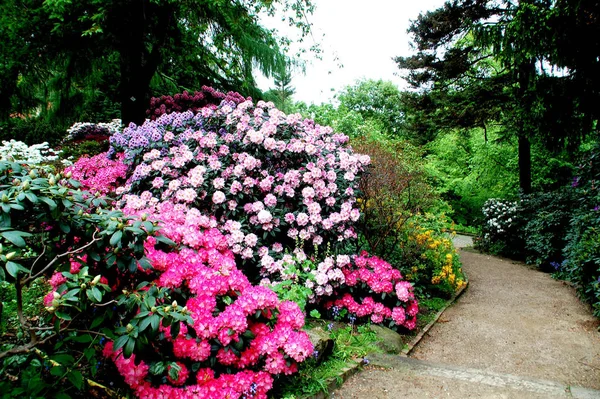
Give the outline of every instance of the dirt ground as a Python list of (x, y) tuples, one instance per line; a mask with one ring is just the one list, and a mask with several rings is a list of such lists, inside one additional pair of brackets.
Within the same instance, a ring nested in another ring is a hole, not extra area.
[[(507, 374), (556, 382), (568, 386), (577, 386), (600, 390), (600, 344), (599, 321), (592, 316), (589, 307), (579, 301), (573, 288), (562, 282), (554, 280), (546, 274), (520, 263), (462, 250), (461, 258), (469, 280), (469, 287), (456, 303), (446, 310), (437, 323), (414, 349), (410, 357), (436, 363), (452, 365), (490, 372)], [(347, 381), (342, 388), (334, 393), (333, 398), (350, 398), (441, 397), (538, 398), (537, 394), (498, 390), (492, 387), (431, 377), (414, 375), (410, 378), (404, 378), (395, 370), (365, 370)]]

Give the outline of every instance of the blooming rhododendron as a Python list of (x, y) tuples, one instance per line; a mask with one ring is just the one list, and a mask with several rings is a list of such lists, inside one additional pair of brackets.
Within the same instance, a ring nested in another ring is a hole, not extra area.
[[(249, 100), (238, 103), (225, 102), (209, 112), (189, 112), (165, 114), (153, 121), (147, 121), (140, 127), (132, 125), (111, 137), (112, 151), (125, 153), (125, 162), (131, 164), (125, 193), (129, 198), (128, 207), (145, 208), (148, 203), (165, 201), (192, 206), (205, 214), (213, 216), (224, 233), (230, 235), (236, 234), (234, 251), (242, 260), (257, 256), (256, 248), (266, 246), (269, 252), (260, 256), (280, 257), (272, 246), (277, 242), (289, 247), (293, 246), (296, 238), (317, 244), (327, 241), (337, 246), (356, 236), (353, 226), (360, 214), (355, 206), (357, 182), (347, 176), (359, 176), (369, 163), (369, 156), (354, 154), (346, 144), (348, 137), (303, 119), (298, 115), (287, 116), (268, 103), (260, 101), (255, 105)], [(223, 228), (229, 220), (240, 222), (240, 227), (233, 232)], [(248, 246), (243, 236), (256, 233), (258, 243)], [(131, 199), (147, 191), (152, 196), (142, 201)], [(196, 197), (185, 190), (196, 191)]]

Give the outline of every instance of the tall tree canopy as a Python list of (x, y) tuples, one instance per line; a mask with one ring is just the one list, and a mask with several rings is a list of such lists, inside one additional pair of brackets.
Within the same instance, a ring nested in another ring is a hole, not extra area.
[[(1, 23), (0, 42), (9, 42), (9, 46), (19, 46), (24, 50), (10, 56), (10, 73), (2, 82), (2, 93), (14, 94), (15, 80), (24, 79), (42, 87), (48, 80), (46, 75), (59, 76), (62, 83), (53, 87), (67, 100), (75, 87), (88, 86), (89, 76), (96, 76), (95, 83), (103, 83), (113, 88), (103, 95), (115, 96), (114, 101), (120, 103), (122, 121), (142, 123), (151, 94), (164, 94), (165, 87), (179, 92), (183, 88), (195, 89), (205, 84), (224, 90), (235, 90), (247, 95), (259, 95), (252, 73), (255, 66), (268, 76), (285, 66), (286, 58), (274, 33), (260, 24), (260, 13), (274, 13), (275, 7), (289, 17), (289, 21), (305, 33), (308, 28), (304, 14), (314, 10), (310, 0), (115, 0), (7, 0), (0, 5)], [(34, 16), (43, 23), (39, 25), (30, 22)], [(152, 93), (152, 87), (163, 88), (161, 93)], [(10, 49), (3, 46), (0, 50), (4, 54), (10, 53)], [(35, 75), (32, 70), (44, 72)]]
[[(491, 122), (501, 123), (507, 133), (517, 137), (519, 144), (520, 189), (528, 193), (531, 189), (531, 175), (530, 146), (532, 141), (554, 150), (576, 148), (583, 137), (595, 128), (600, 110), (595, 105), (600, 98), (600, 76), (597, 72), (600, 65), (600, 47), (598, 43), (600, 3), (586, 0), (524, 0), (520, 1), (500, 0), (451, 0), (439, 9), (420, 15), (408, 31), (413, 35), (417, 53), (409, 57), (399, 57), (395, 60), (402, 69), (408, 70), (407, 82), (422, 90), (407, 97), (407, 103), (414, 111), (410, 120), (413, 130), (419, 132), (427, 139), (433, 136), (436, 129), (464, 127), (484, 127)], [(584, 38), (593, 37), (590, 47)]]

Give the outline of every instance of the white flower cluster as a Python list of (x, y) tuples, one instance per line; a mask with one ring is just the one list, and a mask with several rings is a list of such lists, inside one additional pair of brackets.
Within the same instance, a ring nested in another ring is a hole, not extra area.
[(485, 202), (482, 211), (485, 217), (484, 230), (488, 230), (485, 234), (488, 238), (490, 234), (499, 234), (507, 232), (508, 230), (516, 219), (517, 207), (517, 203), (514, 201), (510, 201), (495, 199), (490, 199)]
[(106, 134), (111, 136), (116, 133), (120, 132), (122, 125), (121, 119), (114, 119), (108, 123), (99, 123), (81, 122), (77, 122), (70, 127), (67, 131), (67, 136), (65, 139), (66, 141), (81, 138), (89, 133), (94, 134)]
[(29, 165), (36, 165), (57, 160), (59, 152), (49, 148), (49, 144), (46, 142), (29, 146), (23, 142), (12, 139), (9, 141), (2, 141), (3, 145), (0, 148), (0, 159), (15, 162), (25, 163)]

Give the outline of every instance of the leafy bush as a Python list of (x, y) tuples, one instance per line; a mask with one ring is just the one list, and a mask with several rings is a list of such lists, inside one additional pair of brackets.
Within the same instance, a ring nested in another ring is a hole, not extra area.
[(570, 229), (570, 223), (576, 201), (572, 188), (565, 188), (554, 192), (533, 194), (522, 197), (518, 211), (518, 217), (522, 226), (520, 234), (524, 241), (526, 261), (545, 270), (550, 270), (552, 264), (561, 263), (563, 256), (562, 251), (566, 244), (567, 234)]
[(402, 230), (405, 224), (412, 216), (429, 207), (433, 199), (432, 191), (425, 181), (425, 177), (420, 164), (418, 151), (407, 143), (374, 141), (363, 137), (353, 141), (353, 148), (357, 151), (369, 155), (371, 162), (369, 172), (364, 174), (360, 180), (359, 188), (362, 195), (360, 199), (360, 209), (362, 216), (359, 227), (361, 234), (359, 238), (360, 245), (369, 252), (384, 258), (391, 256), (399, 250), (400, 238), (398, 232)]
[(52, 146), (59, 144), (63, 137), (66, 126), (54, 125), (42, 119), (31, 118), (25, 119), (13, 118), (0, 126), (0, 140), (9, 140), (17, 138), (30, 146), (38, 143), (47, 142)]

